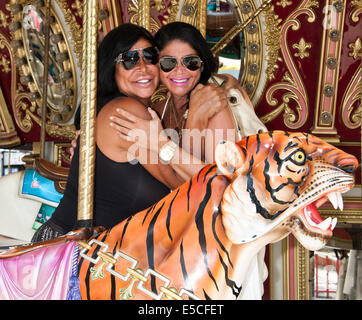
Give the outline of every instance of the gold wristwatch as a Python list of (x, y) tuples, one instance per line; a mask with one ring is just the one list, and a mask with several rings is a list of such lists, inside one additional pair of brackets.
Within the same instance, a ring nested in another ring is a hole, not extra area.
[(178, 145), (174, 142), (171, 140), (162, 146), (159, 152), (159, 157), (162, 162), (166, 164), (168, 164), (172, 159), (173, 158), (178, 147)]

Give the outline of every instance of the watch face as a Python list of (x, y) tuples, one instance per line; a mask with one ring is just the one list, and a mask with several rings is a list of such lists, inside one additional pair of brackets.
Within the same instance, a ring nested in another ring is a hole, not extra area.
[(174, 148), (167, 143), (161, 149), (159, 155), (161, 160), (165, 162), (170, 162), (172, 159), (175, 153), (175, 148)]
[(168, 162), (172, 159), (174, 152), (169, 148), (163, 148), (160, 153), (160, 156), (161, 160), (166, 161), (164, 162)]

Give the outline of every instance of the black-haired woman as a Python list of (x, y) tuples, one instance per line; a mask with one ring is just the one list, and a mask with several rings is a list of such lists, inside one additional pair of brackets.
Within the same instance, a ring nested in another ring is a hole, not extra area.
[[(140, 117), (150, 117), (146, 110), (151, 96), (159, 84), (158, 51), (155, 47), (153, 37), (147, 30), (132, 24), (124, 24), (109, 32), (98, 48), (98, 78), (96, 136), (96, 157), (94, 201), (94, 225), (109, 228), (115, 225), (132, 214), (144, 209), (156, 202), (171, 191), (163, 175), (168, 169), (164, 167), (161, 173), (158, 165), (152, 165), (130, 164), (127, 152), (127, 143), (117, 143), (120, 139), (114, 135), (114, 131), (109, 125), (109, 117), (118, 105), (122, 105), (127, 110)], [(79, 140), (78, 145), (75, 149), (63, 198), (49, 221), (40, 227), (33, 236), (32, 242), (44, 241), (64, 234), (74, 229), (77, 221), (79, 164)]]

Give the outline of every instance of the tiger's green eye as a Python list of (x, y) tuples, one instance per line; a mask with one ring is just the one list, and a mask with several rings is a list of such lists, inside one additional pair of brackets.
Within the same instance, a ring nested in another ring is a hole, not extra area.
[(296, 162), (298, 164), (304, 164), (306, 157), (305, 158), (305, 153), (302, 151), (299, 151), (295, 152), (292, 156), (292, 160)]

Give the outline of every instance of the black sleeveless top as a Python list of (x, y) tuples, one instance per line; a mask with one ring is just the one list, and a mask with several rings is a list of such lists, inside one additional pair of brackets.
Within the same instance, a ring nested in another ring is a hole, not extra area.
[[(139, 163), (133, 164), (126, 162), (116, 162), (106, 157), (96, 146), (95, 182), (94, 201), (93, 226), (103, 226), (107, 228), (111, 228), (131, 215), (147, 208), (158, 201), (169, 193), (170, 189), (156, 179)], [(77, 222), (78, 194), (79, 158), (79, 138), (74, 152), (68, 177), (66, 189), (58, 207), (54, 212), (51, 219), (54, 223), (63, 228), (68, 232), (72, 230)]]

